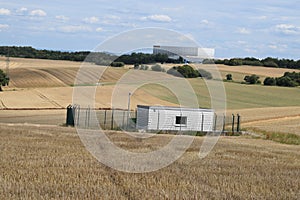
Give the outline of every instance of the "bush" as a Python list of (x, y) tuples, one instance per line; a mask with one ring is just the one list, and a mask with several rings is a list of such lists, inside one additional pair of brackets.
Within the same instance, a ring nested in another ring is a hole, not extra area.
[(202, 69), (198, 69), (199, 77), (205, 78), (208, 79), (212, 79), (213, 78), (210, 72), (207, 71)]
[(298, 83), (294, 81), (289, 77), (285, 76), (277, 78), (276, 79), (276, 84), (279, 86), (291, 87), (295, 87), (298, 86)]
[(264, 85), (271, 86), (272, 86), (276, 85), (276, 81), (275, 78), (271, 77), (267, 77), (264, 81)]
[(257, 84), (262, 82), (259, 82), (259, 76), (258, 76), (254, 74), (250, 76), (245, 76), (244, 79), (246, 83), (253, 84)]
[(140, 70), (148, 70), (149, 67), (146, 65), (141, 65)]
[(171, 68), (167, 71), (167, 73), (178, 77), (193, 78), (201, 77), (204, 78), (208, 79), (212, 79), (212, 77), (211, 73), (206, 71), (202, 69), (195, 70), (195, 69), (188, 65), (182, 65), (184, 66), (175, 67), (175, 66)]
[(177, 67), (177, 70), (183, 77), (188, 78), (194, 78), (199, 77), (199, 73), (198, 71), (193, 69), (191, 66), (187, 65), (185, 65)]
[(177, 71), (177, 67), (173, 66), (175, 67), (170, 68), (167, 72), (167, 74), (174, 75), (172, 76), (182, 77), (182, 75)]
[(227, 74), (226, 76), (226, 80), (231, 81), (232, 81), (232, 74)]
[(111, 65), (113, 67), (123, 67), (124, 65), (124, 63), (122, 62), (112, 62)]
[(8, 86), (10, 78), (9, 80), (9, 78), (0, 68), (0, 91), (2, 91), (2, 86)]
[(151, 68), (152, 71), (163, 72), (165, 72), (165, 69), (160, 66), (161, 65), (155, 64), (157, 65), (153, 65)]
[(134, 65), (134, 69), (139, 69), (139, 67), (140, 67), (138, 63), (137, 63), (135, 64)]

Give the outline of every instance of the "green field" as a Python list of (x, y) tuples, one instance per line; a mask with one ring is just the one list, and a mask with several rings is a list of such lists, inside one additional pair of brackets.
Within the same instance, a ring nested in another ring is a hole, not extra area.
[[(226, 100), (228, 109), (239, 109), (252, 108), (275, 107), (300, 106), (300, 87), (296, 88), (274, 87), (259, 85), (250, 85), (228, 82), (224, 82), (226, 93), (227, 98)], [(204, 80), (200, 79), (191, 79), (189, 80), (198, 98), (199, 106), (205, 108), (210, 108), (210, 96)], [(174, 103), (178, 103), (178, 102), (174, 94), (170, 91), (162, 86), (151, 84), (153, 85), (147, 85), (142, 88), (150, 94), (161, 99)]]

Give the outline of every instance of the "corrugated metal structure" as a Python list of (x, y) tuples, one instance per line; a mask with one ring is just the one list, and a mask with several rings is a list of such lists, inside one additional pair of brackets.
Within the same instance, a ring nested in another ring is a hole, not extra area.
[(151, 106), (137, 105), (137, 123), (136, 125), (138, 130), (152, 130), (175, 131), (199, 131), (208, 132), (213, 131), (214, 127), (214, 111), (210, 109), (190, 108), (175, 107), (155, 106)]
[(176, 58), (180, 56), (182, 56), (186, 58), (194, 59), (199, 58), (197, 59), (213, 58), (215, 53), (215, 50), (211, 48), (190, 47), (186, 47), (170, 46), (166, 46), (154, 45), (153, 48), (153, 54), (166, 54), (171, 58)]

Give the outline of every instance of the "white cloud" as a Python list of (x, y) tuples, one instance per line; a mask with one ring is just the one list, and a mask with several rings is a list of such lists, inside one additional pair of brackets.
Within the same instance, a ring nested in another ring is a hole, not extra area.
[(107, 19), (116, 20), (120, 20), (120, 17), (115, 15), (107, 15), (103, 18)]
[(209, 21), (205, 19), (203, 21), (202, 19), (200, 23), (205, 25), (209, 24)]
[(84, 18), (83, 20), (84, 22), (94, 24), (92, 23), (97, 23), (99, 20), (97, 17), (93, 16), (94, 17)]
[(269, 17), (263, 15), (262, 16), (258, 16), (250, 17), (250, 19), (259, 20), (265, 20)]
[(96, 27), (96, 32), (102, 32), (103, 30), (103, 28), (99, 27), (97, 29)]
[(284, 44), (271, 44), (267, 46), (272, 49), (281, 51), (288, 48), (288, 46)]
[(11, 11), (7, 9), (4, 8), (0, 8), (0, 15), (10, 15), (11, 13)]
[(169, 7), (163, 8), (163, 10), (168, 11), (177, 12), (182, 10), (185, 8), (182, 6), (178, 7)]
[(36, 16), (43, 17), (47, 15), (48, 14), (44, 11), (40, 9), (36, 9), (38, 10), (32, 10), (30, 13), (31, 16)]
[(23, 14), (27, 12), (29, 10), (27, 8), (23, 7), (19, 9), (16, 11), (18, 14)]
[(68, 26), (63, 26), (59, 28), (59, 31), (66, 33), (84, 32), (89, 32), (93, 30), (88, 26), (76, 25), (70, 25)]
[(0, 32), (4, 30), (9, 28), (9, 25), (5, 24), (0, 24)]
[(172, 21), (171, 17), (170, 17), (166, 15), (149, 15), (151, 16), (142, 17), (141, 20), (145, 20), (143, 21), (148, 20), (158, 22), (170, 22)]
[(56, 16), (55, 18), (61, 21), (65, 22), (69, 20), (69, 18), (63, 15), (58, 15), (60, 16)]
[(275, 26), (275, 31), (280, 33), (289, 34), (287, 35), (293, 34), (291, 35), (296, 34), (300, 34), (300, 27), (290, 24), (279, 24)]
[(251, 33), (250, 30), (249, 30), (245, 28), (239, 28), (238, 31), (238, 33), (243, 34), (250, 34)]

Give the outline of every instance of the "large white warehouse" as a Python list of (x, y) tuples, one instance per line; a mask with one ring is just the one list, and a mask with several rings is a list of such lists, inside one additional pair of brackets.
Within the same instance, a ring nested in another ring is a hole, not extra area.
[(210, 109), (189, 108), (173, 107), (155, 106), (151, 106), (137, 105), (137, 130), (153, 130), (176, 131), (203, 131), (208, 132), (213, 131), (214, 123), (214, 111)]
[(186, 47), (170, 46), (166, 46), (154, 45), (153, 48), (153, 54), (166, 54), (170, 57), (176, 58), (177, 57), (182, 56), (186, 58), (196, 59), (198, 58), (199, 59), (214, 58), (215, 50), (211, 48), (207, 48), (191, 47)]

